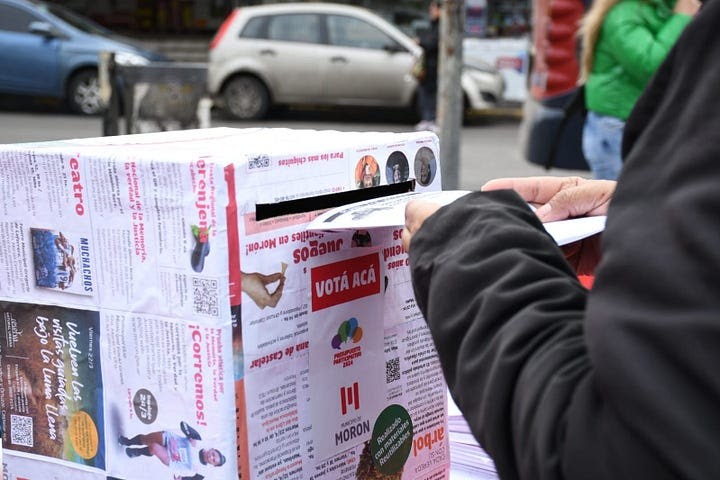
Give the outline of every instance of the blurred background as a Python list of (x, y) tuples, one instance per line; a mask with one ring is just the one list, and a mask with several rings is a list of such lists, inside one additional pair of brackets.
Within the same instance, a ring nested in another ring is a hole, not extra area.
[[(261, 126), (359, 131), (411, 131), (417, 121), (416, 82), (409, 73), (419, 53), (414, 40), (428, 25), (427, 1), (410, 0), (380, 1), (336, 1), (313, 9), (308, 1), (294, 7), (288, 2), (211, 0), (70, 0), (55, 4), (31, 0), (0, 0), (0, 143), (29, 142), (183, 128), (226, 126), (240, 128)], [(533, 76), (533, 13), (539, 7), (530, 0), (468, 0), (464, 1), (463, 70), (463, 122), (460, 134), (460, 188), (477, 189), (488, 179), (503, 176), (551, 174), (588, 174), (584, 171), (548, 169), (528, 162), (522, 153), (521, 126)], [(195, 110), (187, 122), (180, 112), (168, 110), (167, 105), (181, 106), (183, 100)], [(203, 71), (203, 81), (190, 80), (190, 71)], [(103, 62), (102, 52), (113, 53), (111, 66)], [(167, 74), (180, 79), (180, 85), (168, 85)]]

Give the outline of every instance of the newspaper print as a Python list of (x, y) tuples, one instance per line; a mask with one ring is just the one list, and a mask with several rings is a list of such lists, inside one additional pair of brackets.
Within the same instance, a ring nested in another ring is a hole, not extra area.
[[(382, 301), (359, 309), (376, 312), (370, 317), (381, 321), (382, 342), (375, 341), (366, 358), (375, 357), (372, 370), (377, 381), (367, 382), (365, 398), (373, 397), (372, 419), (346, 425), (347, 431), (374, 426), (378, 418), (391, 419), (385, 429), (404, 427), (385, 436), (408, 452), (395, 474), (386, 478), (425, 479), (447, 479), (449, 463), (444, 435), (446, 416), (431, 414), (417, 406), (427, 389), (406, 388), (401, 371), (409, 371), (405, 357), (396, 353), (402, 348), (395, 325), (415, 321), (416, 328), (426, 328), (413, 299), (409, 278), (400, 272), (406, 271), (406, 253), (400, 250), (399, 232), (390, 229), (331, 232), (308, 232), (305, 227), (319, 212), (298, 213), (259, 221), (255, 220), (255, 204), (289, 200), (415, 178), (414, 161), (417, 156), (418, 174), (425, 158), (437, 158), (436, 137), (417, 137), (351, 148), (333, 151), (331, 140), (322, 145), (330, 150), (303, 151), (296, 149), (292, 157), (256, 153), (251, 155), (246, 170), (236, 172), (239, 233), (240, 272), (243, 277), (241, 320), (243, 359), (243, 379), (247, 405), (248, 463), (251, 479), (334, 479), (372, 478), (379, 473), (372, 458), (371, 432), (365, 432), (331, 449), (321, 441), (333, 427), (315, 419), (319, 414), (315, 405), (318, 387), (313, 388), (314, 369), (310, 359), (312, 355), (310, 270), (319, 262), (326, 262), (335, 255), (357, 256), (362, 247), (375, 246), (378, 263), (390, 268), (378, 279), (382, 287)], [(438, 189), (440, 178), (437, 163), (431, 165), (432, 175), (425, 178), (420, 188)], [(439, 403), (435, 408), (444, 409), (444, 383), (441, 376), (432, 378)], [(331, 379), (339, 391), (328, 395), (334, 410), (340, 409), (341, 376)], [(355, 383), (362, 383), (353, 381), (345, 385), (347, 407), (354, 408)], [(384, 458), (396, 459), (397, 447), (387, 444)], [(393, 383), (391, 390), (382, 381), (383, 365)], [(262, 300), (247, 290), (262, 283)], [(410, 428), (414, 423), (421, 427), (419, 440), (413, 437)], [(386, 345), (388, 341), (397, 343), (387, 359)], [(435, 437), (425, 446), (423, 438), (435, 430)], [(357, 333), (357, 326), (349, 321), (345, 328)], [(410, 410), (429, 420), (410, 418)], [(366, 186), (362, 185), (362, 175), (368, 175)], [(432, 344), (421, 346), (434, 353)], [(287, 430), (286, 422), (296, 422)], [(283, 452), (281, 458), (272, 452)], [(283, 469), (289, 463), (294, 467)]]
[[(383, 250), (397, 246), (388, 234), (365, 231), (334, 233), (305, 231), (316, 211), (257, 222), (254, 216), (256, 203), (284, 201), (416, 178), (417, 189), (440, 189), (437, 136), (422, 132), (406, 134), (293, 131), (284, 129), (214, 129), (0, 147), (0, 167), (9, 174), (0, 177), (0, 238), (7, 247), (0, 252), (0, 301), (73, 312), (94, 319), (93, 366), (102, 372), (97, 381), (95, 413), (71, 415), (63, 432), (75, 454), (41, 453), (10, 449), (22, 461), (8, 463), (8, 476), (70, 470), (65, 478), (82, 478), (85, 473), (113, 478), (204, 478), (299, 479), (363, 478), (377, 474), (374, 457), (393, 459), (400, 445), (414, 447), (418, 420), (410, 416), (424, 410), (412, 407), (428, 392), (405, 387), (406, 358), (399, 328), (419, 314), (407, 310), (412, 295), (405, 285), (388, 283), (402, 275), (383, 274), (383, 291), (392, 291), (398, 306), (381, 305), (384, 343), (373, 347), (386, 361), (386, 385), (378, 386), (377, 399), (386, 399), (380, 411), (375, 445), (366, 436), (348, 441), (343, 450), (323, 459), (317, 454), (316, 432), (323, 429), (314, 419), (309, 352), (310, 267), (337, 252), (374, 244), (381, 263), (404, 262), (403, 251), (387, 255)], [(417, 474), (412, 452), (428, 452), (417, 444), (402, 465), (402, 478), (447, 479), (448, 463)], [(267, 293), (260, 299), (250, 287), (254, 285)], [(358, 328), (348, 323), (346, 329), (354, 339)], [(33, 237), (44, 251), (33, 252)], [(236, 410), (237, 424), (226, 422)], [(442, 381), (431, 388), (445, 391)], [(442, 427), (444, 418), (429, 422)], [(7, 430), (2, 439), (7, 449)]]
[[(6, 173), (0, 180), (3, 207), (0, 211), (0, 237), (11, 246), (0, 253), (0, 304), (4, 309), (3, 345), (20, 345), (28, 352), (39, 351), (34, 357), (1, 350), (4, 393), (1, 416), (14, 419), (14, 429), (3, 433), (4, 446), (22, 460), (9, 463), (7, 475), (22, 478), (38, 477), (39, 472), (78, 470), (62, 478), (79, 478), (85, 470), (107, 478), (145, 478), (153, 470), (159, 476), (189, 477), (208, 469), (212, 478), (236, 478), (235, 428), (225, 420), (234, 408), (234, 397), (225, 210), (227, 191), (222, 165), (212, 160), (212, 149), (200, 144), (197, 149), (177, 138), (153, 134), (134, 146), (135, 137), (112, 145), (119, 139), (6, 146), (0, 149), (0, 165)], [(202, 455), (206, 465), (194, 466)], [(55, 349), (43, 348), (45, 340)]]

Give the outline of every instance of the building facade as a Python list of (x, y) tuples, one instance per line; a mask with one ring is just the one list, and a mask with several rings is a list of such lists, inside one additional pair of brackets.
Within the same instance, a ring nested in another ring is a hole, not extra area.
[[(233, 8), (251, 5), (283, 2), (283, 0), (68, 0), (62, 3), (72, 9), (89, 17), (112, 30), (136, 36), (159, 37), (185, 35), (211, 37)], [(481, 38), (516, 37), (530, 32), (531, 0), (466, 0), (466, 35)], [(413, 37), (415, 30), (427, 24), (427, 12), (428, 0), (334, 0), (340, 3), (361, 6), (375, 11)]]

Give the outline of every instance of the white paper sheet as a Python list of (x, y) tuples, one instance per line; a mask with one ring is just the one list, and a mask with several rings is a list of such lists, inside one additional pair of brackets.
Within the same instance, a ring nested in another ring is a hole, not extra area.
[[(471, 192), (466, 190), (453, 190), (449, 191), (412, 192), (373, 199), (333, 208), (316, 217), (306, 228), (310, 231), (336, 231), (352, 229), (369, 229), (383, 227), (402, 226), (405, 222), (405, 206), (410, 200), (421, 199), (444, 205), (451, 203)], [(545, 223), (545, 228), (559, 245), (565, 245), (590, 236), (603, 231), (605, 227), (606, 216), (596, 216), (571, 219), (560, 221)]]

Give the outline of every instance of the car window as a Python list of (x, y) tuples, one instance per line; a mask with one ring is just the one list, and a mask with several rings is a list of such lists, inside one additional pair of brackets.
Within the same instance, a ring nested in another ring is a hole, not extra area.
[(267, 38), (273, 40), (310, 43), (321, 43), (320, 16), (316, 14), (289, 14), (287, 15), (275, 15), (270, 17), (268, 21), (268, 34)]
[(89, 19), (75, 13), (68, 9), (55, 4), (41, 4), (39, 8), (49, 12), (67, 23), (80, 30), (87, 33), (109, 37), (112, 36), (112, 32)]
[(332, 45), (361, 48), (378, 49), (382, 49), (391, 46), (399, 46), (396, 41), (376, 27), (362, 20), (348, 16), (334, 15), (329, 15), (327, 19), (329, 43)]
[(30, 23), (41, 20), (28, 12), (11, 6), (4, 5), (0, 5), (0, 30), (28, 33)]
[(251, 38), (260, 39), (267, 38), (267, 24), (268, 16), (258, 16), (250, 19), (243, 28), (240, 34), (240, 38)]

